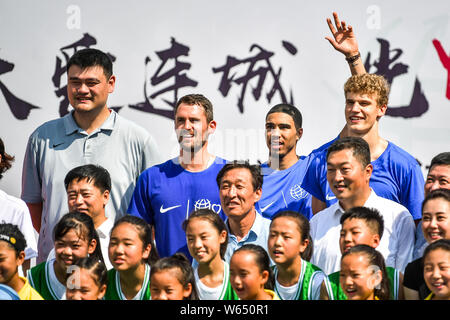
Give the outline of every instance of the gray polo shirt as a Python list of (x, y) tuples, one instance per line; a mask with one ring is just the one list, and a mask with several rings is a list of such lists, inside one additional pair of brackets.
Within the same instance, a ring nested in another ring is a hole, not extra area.
[(106, 208), (108, 215), (113, 221), (126, 213), (136, 182), (141, 172), (147, 168), (160, 162), (156, 144), (151, 135), (143, 128), (111, 111), (110, 115), (104, 123), (96, 130), (90, 134), (78, 127), (71, 112), (62, 118), (49, 121), (37, 128), (31, 135), (29, 139), (24, 160), (22, 179), (22, 193), (21, 198), (28, 203), (36, 203), (43, 202), (43, 208), (38, 246), (38, 263), (45, 260), (53, 245), (52, 233), (54, 227), (62, 215), (68, 212), (67, 197), (64, 185), (64, 180), (66, 173), (75, 167), (86, 164), (94, 164), (101, 165), (110, 172), (112, 183), (111, 197)]

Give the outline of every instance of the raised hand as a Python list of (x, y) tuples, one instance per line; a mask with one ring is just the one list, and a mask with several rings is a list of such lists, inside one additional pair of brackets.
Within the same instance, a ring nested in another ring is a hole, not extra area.
[(333, 15), (335, 26), (333, 24), (330, 18), (327, 18), (327, 22), (333, 37), (327, 36), (325, 37), (336, 50), (342, 53), (347, 57), (355, 56), (359, 52), (357, 40), (353, 30), (352, 26), (346, 24), (345, 21), (340, 21), (337, 13), (333, 11)]

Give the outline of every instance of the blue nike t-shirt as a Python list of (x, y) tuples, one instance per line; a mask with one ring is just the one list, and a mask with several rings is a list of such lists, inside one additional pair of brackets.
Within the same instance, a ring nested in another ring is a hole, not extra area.
[(301, 187), (304, 176), (308, 167), (309, 157), (301, 157), (296, 163), (289, 168), (277, 171), (270, 168), (267, 163), (262, 163), (261, 168), (263, 179), (262, 194), (261, 198), (256, 204), (256, 209), (265, 217), (271, 219), (277, 213), (281, 211), (288, 210), (299, 212), (309, 219), (312, 217), (311, 202), (311, 195)]
[(216, 182), (216, 178), (218, 173), (226, 163), (224, 159), (216, 157), (215, 162), (202, 172), (191, 172), (184, 169), (178, 163), (178, 157), (161, 164), (148, 168), (140, 175), (127, 212), (132, 215), (137, 216), (155, 226), (155, 236), (156, 246), (160, 257), (170, 256), (177, 252), (182, 252), (192, 261), (187, 246), (185, 233), (182, 228), (183, 221), (196, 209), (208, 208), (218, 213), (224, 221), (227, 217), (222, 210), (219, 195), (219, 189)]
[[(369, 184), (378, 196), (392, 200), (405, 206), (411, 214), (414, 220), (421, 219), (421, 205), (424, 198), (424, 178), (420, 166), (414, 157), (390, 141), (385, 151), (381, 154), (379, 158), (371, 162), (373, 169)], [(309, 156), (311, 158), (307, 172), (303, 181), (302, 187), (319, 200), (326, 203), (327, 207), (336, 202), (337, 200), (330, 188), (326, 176), (327, 172), (326, 157), (328, 148), (337, 138), (327, 144), (313, 151)]]

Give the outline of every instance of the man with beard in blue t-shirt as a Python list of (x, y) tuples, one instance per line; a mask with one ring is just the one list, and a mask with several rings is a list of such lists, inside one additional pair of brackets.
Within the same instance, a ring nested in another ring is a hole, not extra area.
[(182, 228), (182, 223), (193, 210), (204, 208), (212, 209), (223, 218), (226, 217), (221, 208), (218, 187), (216, 183), (216, 176), (226, 161), (209, 153), (207, 149), (208, 145), (208, 137), (216, 130), (216, 123), (213, 119), (213, 106), (207, 98), (199, 94), (192, 94), (180, 98), (175, 107), (175, 128), (180, 148), (180, 155), (163, 163), (149, 168), (140, 175), (128, 209), (128, 213), (142, 218), (154, 226), (156, 246), (160, 257), (170, 256), (177, 252), (182, 252), (192, 261), (186, 242), (186, 236)]

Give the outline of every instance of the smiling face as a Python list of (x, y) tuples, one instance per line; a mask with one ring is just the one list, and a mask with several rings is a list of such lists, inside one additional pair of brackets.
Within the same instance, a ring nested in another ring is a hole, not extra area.
[(55, 267), (59, 270), (65, 272), (68, 266), (73, 265), (78, 259), (87, 257), (88, 255), (93, 253), (95, 249), (97, 244), (95, 239), (93, 239), (89, 242), (86, 238), (80, 236), (80, 232), (71, 227), (61, 238), (55, 240)]
[(450, 189), (450, 165), (441, 164), (443, 165), (435, 165), (431, 167), (429, 171), (426, 179), (424, 188), (426, 197), (431, 191), (438, 189)]
[(254, 205), (261, 197), (262, 189), (254, 190), (252, 182), (252, 173), (246, 168), (235, 168), (226, 172), (220, 181), (219, 194), (223, 210), (229, 218), (237, 218), (247, 216), (247, 214), (254, 210)]
[(375, 248), (379, 245), (380, 239), (379, 235), (372, 230), (363, 219), (349, 218), (344, 221), (341, 229), (339, 242), (341, 251), (343, 253), (347, 251), (351, 248), (357, 245), (362, 244), (368, 245)]
[(136, 269), (144, 264), (144, 260), (148, 259), (151, 248), (150, 244), (144, 248), (143, 246), (143, 242), (139, 236), (137, 228), (133, 225), (127, 222), (119, 224), (112, 230), (108, 250), (109, 258), (113, 266), (116, 270), (121, 271)]
[(87, 179), (80, 179), (82, 180), (73, 179), (69, 184), (67, 188), (68, 206), (70, 211), (77, 211), (85, 213), (92, 217), (103, 216), (105, 213), (105, 207), (109, 199), (109, 190), (101, 191), (98, 187), (94, 185), (94, 181), (92, 179), (89, 183)]
[(438, 248), (428, 253), (424, 260), (424, 278), (428, 288), (430, 289), (435, 296), (436, 299), (445, 300), (450, 300), (450, 252), (441, 248)]
[(226, 231), (219, 233), (217, 229), (213, 226), (211, 222), (205, 219), (199, 218), (192, 218), (186, 228), (186, 234), (188, 249), (193, 258), (200, 264), (207, 264), (216, 259), (221, 259), (220, 254), (220, 248), (226, 239)]
[(192, 286), (189, 282), (187, 286), (183, 286), (183, 284), (177, 279), (180, 275), (181, 271), (176, 268), (172, 268), (168, 269), (160, 270), (159, 271), (152, 273), (150, 281), (151, 299), (154, 300), (182, 300), (189, 297), (192, 292)]
[(22, 250), (19, 255), (16, 254), (16, 250), (9, 244), (5, 241), (0, 240), (0, 283), (5, 284), (11, 286), (11, 282), (18, 276), (18, 268), (23, 262), (25, 258), (25, 254)]
[(94, 279), (90, 271), (84, 268), (76, 268), (74, 272), (73, 277), (77, 278), (79, 286), (66, 286), (66, 294), (67, 300), (98, 300), (102, 299), (106, 292), (106, 285), (98, 285)]
[(204, 108), (199, 105), (192, 105), (181, 103), (178, 107), (175, 116), (175, 129), (180, 147), (185, 151), (191, 152), (199, 150), (207, 145), (209, 135), (215, 131), (216, 125), (215, 121), (213, 120), (208, 123)]
[(440, 239), (450, 239), (450, 203), (446, 200), (442, 198), (436, 198), (427, 201), (423, 207), (422, 220), (422, 231), (425, 238), (428, 243), (432, 243), (433, 242)]
[(261, 271), (255, 262), (254, 254), (248, 251), (243, 250), (234, 253), (230, 261), (230, 282), (237, 295), (243, 300), (256, 300), (264, 290), (264, 285), (268, 280), (269, 275), (267, 271)]
[(98, 66), (88, 67), (83, 69), (76, 65), (72, 65), (67, 72), (68, 80), (67, 89), (69, 102), (73, 107), (76, 113), (80, 114), (92, 112), (98, 112), (106, 106), (108, 95), (114, 91), (115, 81), (115, 76), (112, 76), (107, 80), (102, 67)]
[(292, 218), (286, 217), (280, 217), (272, 221), (269, 232), (268, 249), (270, 256), (277, 265), (283, 265), (290, 266), (295, 262), (299, 262), (301, 258), (300, 253), (304, 252), (309, 242), (307, 239), (303, 241), (302, 236), (297, 223)]
[(370, 163), (364, 168), (359, 160), (353, 155), (353, 151), (350, 149), (343, 149), (343, 150), (332, 152), (329, 156), (327, 162), (327, 179), (331, 189), (336, 197), (338, 199), (342, 202), (346, 202), (354, 204), (357, 202), (358, 198), (364, 198), (366, 193), (370, 192), (369, 182), (372, 171), (372, 166)]
[(276, 156), (283, 158), (287, 155), (292, 155), (296, 156), (296, 148), (297, 142), (301, 137), (303, 132), (302, 128), (296, 129), (293, 118), (289, 115), (283, 112), (275, 112), (268, 115), (266, 119), (265, 130), (266, 128), (266, 143), (272, 158)]
[(341, 261), (340, 280), (340, 284), (343, 289), (345, 294), (349, 300), (374, 300), (374, 288), (381, 282), (382, 276), (381, 270), (375, 270), (370, 268), (367, 257), (363, 254), (352, 253), (345, 256)]
[(377, 95), (375, 94), (358, 93), (350, 91), (346, 93), (345, 117), (346, 119), (347, 127), (352, 135), (361, 136), (366, 134), (372, 130), (378, 130), (378, 120), (386, 113), (386, 106), (377, 106)]

